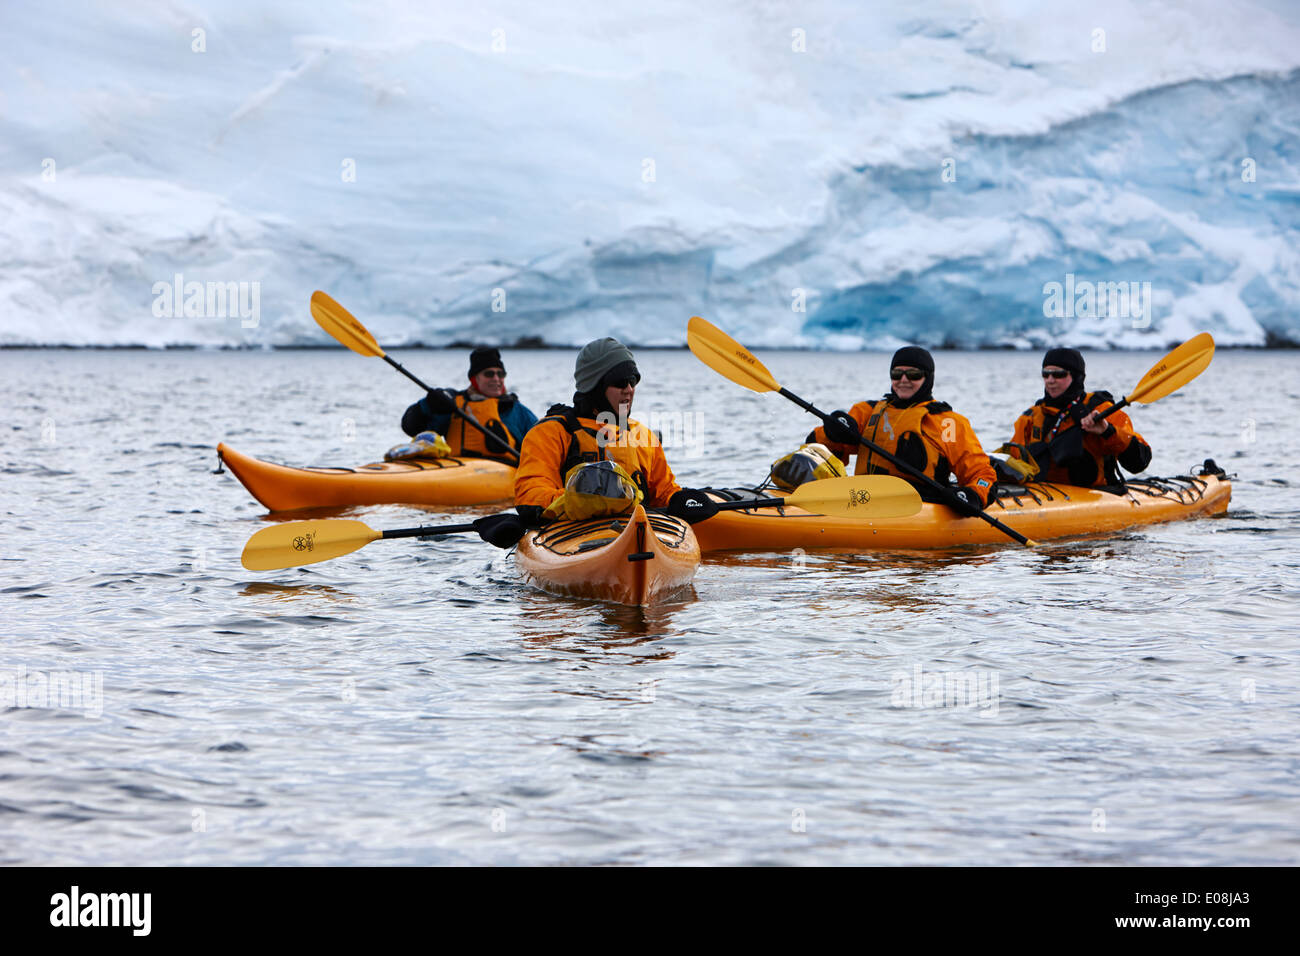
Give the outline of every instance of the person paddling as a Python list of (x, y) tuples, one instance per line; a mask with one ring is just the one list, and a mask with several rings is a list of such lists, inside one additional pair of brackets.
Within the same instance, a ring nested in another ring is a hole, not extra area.
[[(409, 436), (432, 430), (445, 437), (453, 456), (488, 458), (514, 463), (515, 456), (526, 434), (538, 422), (535, 414), (520, 402), (514, 393), (507, 393), (505, 383), (506, 372), (498, 348), (483, 346), (471, 351), (468, 376), (470, 385), (459, 391), (448, 388), (429, 389), (426, 396), (406, 409), (400, 425)], [(453, 412), (458, 408), (468, 413), (501, 441), (493, 441)]]
[[(609, 461), (638, 489), (646, 505), (665, 509), (668, 513), (692, 523), (713, 516), (717, 507), (704, 493), (680, 487), (668, 465), (659, 440), (647, 427), (629, 418), (640, 375), (631, 351), (614, 338), (603, 338), (588, 343), (577, 355), (574, 376), (576, 389), (572, 406), (556, 405), (523, 439), (515, 482), (515, 508), (527, 525), (538, 525), (551, 518), (565, 519), (593, 516), (587, 497), (579, 514), (573, 507), (582, 496), (580, 484), (571, 481), (576, 467)], [(610, 466), (591, 469), (593, 475), (617, 472)], [(614, 508), (631, 506), (608, 498)], [(621, 484), (616, 477), (610, 487)]]
[(1118, 466), (1134, 474), (1146, 469), (1153, 454), (1147, 442), (1135, 431), (1127, 413), (1118, 410), (1101, 420), (1100, 415), (1115, 402), (1110, 392), (1085, 392), (1086, 364), (1079, 350), (1055, 347), (1046, 352), (1041, 366), (1045, 395), (1016, 419), (1013, 439), (1007, 448), (1010, 455), (1027, 461), (1026, 451), (1040, 469), (1035, 480), (1089, 487), (1124, 485)]
[(972, 508), (986, 508), (996, 484), (996, 475), (968, 420), (932, 396), (935, 366), (931, 354), (924, 348), (911, 346), (899, 349), (891, 360), (891, 389), (880, 401), (856, 403), (849, 412), (836, 411), (807, 437), (806, 442), (823, 442), (847, 465), (852, 454), (857, 456), (854, 474), (892, 474), (913, 482), (925, 501), (942, 500), (932, 486), (918, 481), (889, 461), (859, 443), (859, 435), (910, 464), (945, 487), (952, 476), (958, 482), (954, 494)]

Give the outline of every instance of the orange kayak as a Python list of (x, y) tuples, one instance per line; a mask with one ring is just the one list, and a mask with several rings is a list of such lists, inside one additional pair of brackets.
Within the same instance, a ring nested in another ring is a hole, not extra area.
[[(975, 544), (1006, 544), (1012, 541), (996, 528), (975, 517), (961, 517), (945, 505), (927, 503), (913, 516), (876, 519), (828, 517), (787, 506), (723, 511), (693, 527), (703, 552), (732, 550), (783, 551), (799, 548), (851, 552), (886, 550), (936, 549)], [(1217, 474), (1160, 479), (1131, 479), (1122, 495), (1094, 489), (1035, 482), (1025, 486), (1003, 486), (987, 513), (1030, 539), (1037, 540), (1094, 534), (1226, 511), (1231, 495), (1231, 481)], [(715, 500), (738, 500), (756, 493), (745, 489), (709, 490)], [(780, 495), (767, 489), (761, 495)]]
[(477, 505), (512, 500), (515, 468), (494, 460), (467, 458), (424, 459), (374, 463), (355, 468), (337, 467), (294, 467), (275, 464), (241, 454), (223, 443), (217, 448), (220, 459), (257, 500), (272, 511), (374, 504)]
[(690, 584), (700, 561), (700, 548), (690, 525), (671, 516), (647, 513), (639, 503), (630, 515), (561, 522), (525, 534), (518, 546), (515, 559), (526, 580), (540, 588), (567, 596), (592, 598), (630, 605), (651, 605)]

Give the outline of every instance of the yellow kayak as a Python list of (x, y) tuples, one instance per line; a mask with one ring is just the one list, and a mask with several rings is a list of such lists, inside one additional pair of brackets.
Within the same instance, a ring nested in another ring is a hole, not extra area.
[[(758, 551), (802, 549), (844, 551), (935, 549), (974, 544), (1009, 544), (1007, 536), (979, 518), (959, 516), (946, 505), (925, 503), (918, 514), (907, 517), (867, 519), (820, 516), (791, 506), (724, 511), (692, 526), (703, 552), (735, 550)], [(1163, 479), (1131, 479), (1120, 495), (1097, 489), (1034, 482), (1024, 486), (1002, 486), (987, 513), (1030, 539), (1039, 540), (1112, 532), (1136, 526), (1225, 512), (1231, 497), (1231, 482), (1225, 475), (1211, 474)], [(732, 501), (759, 494), (766, 496), (781, 494), (767, 489), (760, 493), (743, 489), (709, 490), (718, 501)]]
[(654, 604), (689, 585), (700, 562), (700, 548), (689, 524), (674, 517), (647, 513), (639, 503), (630, 515), (558, 522), (538, 531), (529, 531), (519, 542), (515, 560), (527, 581), (541, 588), (562, 595), (603, 600), (634, 606)]
[(223, 443), (218, 445), (219, 458), (258, 501), (272, 511), (378, 504), (480, 505), (512, 500), (515, 468), (495, 460), (466, 458), (418, 459), (369, 464), (358, 467), (295, 467), (275, 464), (241, 454)]

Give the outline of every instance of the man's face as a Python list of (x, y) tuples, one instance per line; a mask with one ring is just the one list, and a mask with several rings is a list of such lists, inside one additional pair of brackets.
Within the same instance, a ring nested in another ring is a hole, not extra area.
[(480, 393), (490, 398), (498, 398), (505, 394), (506, 390), (505, 383), (505, 371), (500, 368), (489, 368), (481, 371), (472, 378), (473, 387)]

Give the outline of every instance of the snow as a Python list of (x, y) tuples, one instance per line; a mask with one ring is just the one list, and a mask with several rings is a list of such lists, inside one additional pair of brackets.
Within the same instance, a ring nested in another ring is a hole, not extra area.
[[(608, 333), (638, 344), (681, 344), (688, 316), (700, 313), (750, 345), (891, 349), (897, 343), (1159, 347), (1192, 331), (1211, 330), (1221, 344), (1262, 344), (1269, 333), (1300, 341), (1300, 12), (1289, 2), (1169, 3), (908, 2), (886, 10), (840, 2), (572, 2), (550, 7), (514, 0), (474, 6), (443, 1), (221, 3), (148, 0), (123, 6), (68, 0), (56, 18), (33, 0), (5, 0), (0, 26), (0, 344), (275, 346), (328, 342), (306, 310), (311, 290), (323, 288), (357, 314), (385, 346), (470, 339), (509, 344), (526, 335), (571, 345)], [(1149, 326), (1045, 316), (1042, 287), (1071, 273), (1093, 282), (1150, 281), (1157, 306)], [(251, 329), (236, 318), (155, 316), (152, 288), (178, 274), (200, 282), (259, 282), (262, 316)]]

